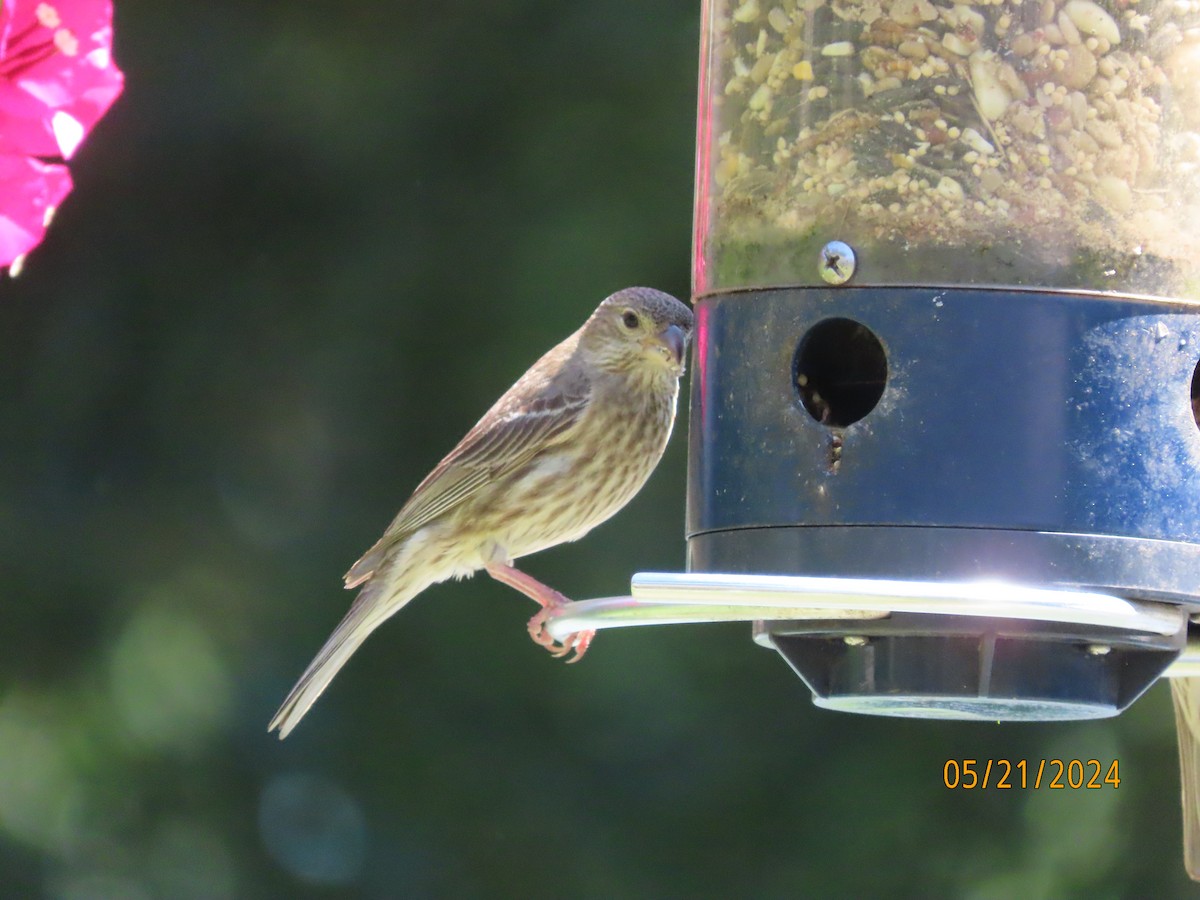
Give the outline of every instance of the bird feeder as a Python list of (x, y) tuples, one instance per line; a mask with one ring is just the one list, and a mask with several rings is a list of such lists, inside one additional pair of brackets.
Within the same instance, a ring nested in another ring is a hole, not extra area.
[(719, 574), (727, 591), (775, 588), (800, 607), (805, 596), (841, 599), (791, 620), (759, 620), (755, 638), (782, 653), (824, 707), (877, 714), (986, 719), (1071, 719), (1115, 715), (1141, 694), (1178, 656), (1186, 640), (1186, 610), (1200, 608), (1200, 435), (1192, 404), (1200, 385), (1200, 15), (1191, 3), (1034, 0), (941, 4), (920, 0), (708, 0), (703, 28), (694, 247), (696, 345), (691, 412), (687, 544), (693, 588)]
[(1200, 11), (1169, 0), (1013, 0), (935, 4), (927, 0), (705, 0), (701, 47), (693, 280), (696, 325), (689, 436), (688, 572), (635, 575), (631, 597), (576, 603), (550, 623), (551, 633), (632, 624), (749, 619), (758, 642), (779, 651), (827, 708), (888, 715), (999, 720), (1113, 716), (1139, 697), (1185, 650), (1188, 614), (1200, 608), (1200, 432), (1193, 410), (1200, 377)]

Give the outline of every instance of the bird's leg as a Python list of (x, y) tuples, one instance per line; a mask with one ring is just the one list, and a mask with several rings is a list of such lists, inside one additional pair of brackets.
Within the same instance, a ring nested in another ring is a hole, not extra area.
[(567, 597), (513, 566), (497, 562), (491, 562), (486, 565), (486, 569), (491, 577), (521, 592), (544, 608), (556, 609), (571, 601)]
[(570, 602), (567, 597), (513, 566), (497, 562), (486, 564), (486, 570), (491, 577), (521, 592), (540, 605), (542, 609), (529, 620), (528, 629), (531, 639), (557, 657), (562, 657), (574, 650), (574, 656), (566, 662), (572, 663), (578, 661), (586, 651), (595, 635), (594, 631), (577, 632), (567, 636), (560, 646), (544, 627), (551, 613)]

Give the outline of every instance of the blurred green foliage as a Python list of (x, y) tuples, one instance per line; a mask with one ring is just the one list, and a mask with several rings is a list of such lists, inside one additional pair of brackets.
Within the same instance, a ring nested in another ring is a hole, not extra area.
[[(485, 578), (433, 588), (370, 640), (290, 740), (280, 745), (264, 731), (272, 711), (349, 603), (338, 577), (382, 529), (414, 485), (505, 387), (610, 291), (636, 282), (687, 295), (699, 4), (680, 0), (415, 4), (117, 1), (116, 53), (129, 78), (126, 93), (77, 158), (75, 191), (19, 280), (0, 283), (0, 896), (28, 898), (419, 897), (1169, 897), (1190, 891), (1180, 863), (1176, 764), (1169, 704), (1161, 685), (1115, 722), (998, 726), (868, 719), (817, 711), (782, 661), (753, 646), (743, 625), (604, 633), (582, 666), (564, 667), (527, 641), (528, 601)], [(634, 571), (681, 569), (685, 443), (677, 437), (657, 475), (627, 511), (583, 541), (528, 560), (531, 571), (577, 598), (624, 592)], [(946, 758), (1119, 758), (1123, 780), (1118, 790), (949, 792), (941, 784)]]

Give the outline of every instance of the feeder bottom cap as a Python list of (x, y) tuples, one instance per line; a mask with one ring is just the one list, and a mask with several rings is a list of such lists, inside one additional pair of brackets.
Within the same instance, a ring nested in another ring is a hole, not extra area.
[(824, 697), (814, 695), (813, 701), (816, 706), (830, 710), (860, 714), (909, 718), (979, 721), (1056, 721), (1107, 718), (1117, 715), (1120, 711), (1115, 705), (1095, 703), (1048, 702), (1036, 699), (943, 697), (939, 696), (846, 696)]

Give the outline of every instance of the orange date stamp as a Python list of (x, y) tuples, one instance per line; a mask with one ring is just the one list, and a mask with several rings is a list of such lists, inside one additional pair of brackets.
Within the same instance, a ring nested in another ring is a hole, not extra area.
[(943, 785), (950, 790), (1025, 789), (1089, 789), (1120, 788), (1119, 760), (1103, 761), (1096, 759), (1042, 759), (1038, 760), (980, 759), (947, 759), (943, 767)]

